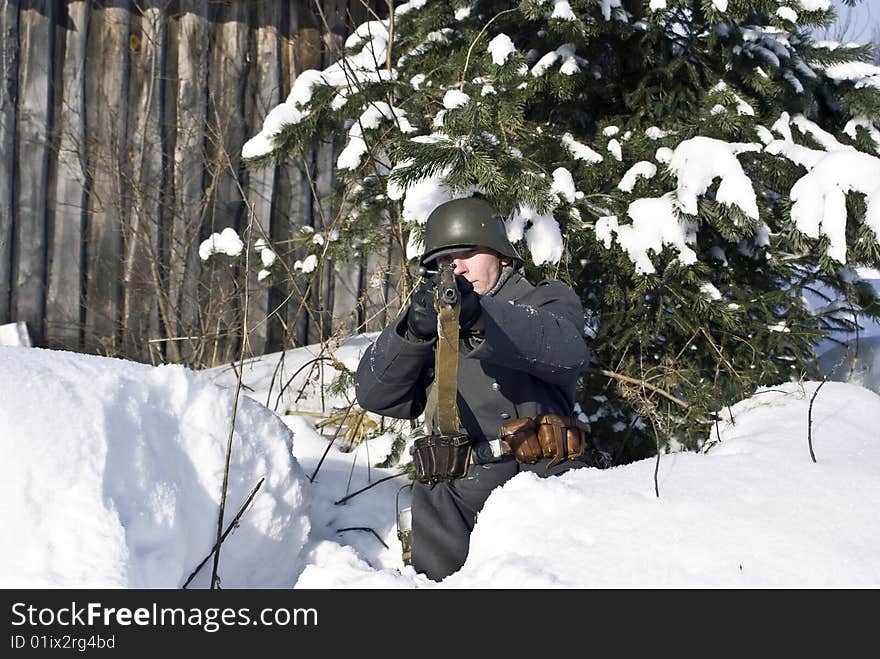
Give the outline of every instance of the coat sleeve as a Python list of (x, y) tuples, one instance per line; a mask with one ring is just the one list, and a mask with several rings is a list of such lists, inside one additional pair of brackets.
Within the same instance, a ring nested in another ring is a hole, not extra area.
[(483, 342), (468, 354), (467, 358), (482, 360), (524, 372), (552, 384), (565, 385), (577, 380), (589, 362), (590, 352), (583, 335), (584, 319), (583, 308), (579, 299), (572, 289), (562, 282), (545, 282), (515, 303), (502, 301), (491, 297), (483, 297), (481, 301), (485, 331)]
[(424, 410), (427, 398), (426, 389), (433, 376), (432, 372), (435, 340), (423, 343), (414, 343), (406, 340), (400, 333), (404, 319), (400, 318), (383, 330), (372, 345), (367, 348), (360, 361), (355, 376), (355, 391), (357, 402), (363, 409), (386, 416), (409, 419), (417, 418)]

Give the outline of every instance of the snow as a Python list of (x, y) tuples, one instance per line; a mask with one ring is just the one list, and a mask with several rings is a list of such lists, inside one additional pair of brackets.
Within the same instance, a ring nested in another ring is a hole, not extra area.
[(558, 167), (552, 173), (553, 181), (550, 192), (560, 197), (569, 203), (574, 203), (576, 198), (576, 189), (573, 177), (570, 171), (563, 167)]
[(697, 215), (697, 197), (705, 193), (716, 177), (722, 178), (716, 193), (716, 200), (722, 203), (738, 206), (747, 216), (757, 219), (758, 215), (756, 196), (750, 180), (744, 173), (735, 155), (744, 151), (759, 151), (761, 145), (733, 144), (707, 137), (695, 137), (680, 143), (675, 149), (669, 168), (677, 176), (678, 182), (676, 193), (677, 200), (684, 212)]
[(20, 320), (19, 322), (0, 324), (0, 346), (14, 346), (29, 347), (32, 345), (26, 322)]
[(261, 262), (264, 267), (269, 267), (276, 261), (277, 257), (276, 253), (270, 249), (264, 249), (260, 251)]
[[(613, 9), (621, 10), (621, 0), (599, 0), (600, 7), (604, 20), (608, 21), (611, 20), (612, 12)], [(619, 11), (617, 14), (619, 19), (625, 22), (625, 17)]]
[(590, 147), (578, 141), (569, 133), (565, 133), (562, 138), (562, 143), (569, 151), (576, 160), (581, 160), (595, 164), (603, 161), (603, 157), (597, 152)]
[[(869, 203), (868, 225), (876, 229), (880, 212), (872, 202), (873, 186), (841, 180), (837, 172), (805, 192), (816, 177), (814, 169), (828, 153), (854, 149), (799, 114), (791, 117), (784, 111), (770, 129), (783, 138), (777, 141), (766, 127), (755, 126), (756, 143), (732, 144), (700, 135), (677, 144), (666, 143), (655, 151), (655, 160), (678, 178), (674, 198), (677, 210), (696, 215), (699, 197), (708, 194), (721, 203), (736, 207), (749, 218), (758, 219), (757, 196), (737, 157), (745, 151), (758, 151), (792, 160), (808, 169), (807, 176), (790, 191), (810, 200), (796, 206), (791, 218), (810, 236), (826, 235), (832, 241), (831, 258), (840, 259), (846, 254), (842, 239), (846, 214), (841, 211), (841, 186), (865, 194)], [(337, 90), (331, 105), (340, 109), (355, 86), (351, 80), (396, 79), (396, 70), (376, 69), (376, 62), (386, 62), (389, 36), (387, 21), (371, 21), (359, 27), (347, 43), (353, 54), (321, 71), (304, 71), (297, 77), (286, 101), (267, 115), (262, 131), (245, 145), (245, 157), (256, 157), (271, 152), (274, 137), (285, 125), (303, 120), (316, 86), (331, 86)], [(880, 67), (858, 61), (824, 67), (814, 63), (809, 66), (797, 57), (795, 35), (777, 26), (737, 25), (744, 55), (781, 69), (779, 73), (800, 94), (804, 89), (801, 79), (817, 77), (812, 67), (822, 68), (831, 79), (858, 87), (880, 85)], [(338, 170), (352, 170), (360, 166), (369, 149), (363, 131), (376, 126), (380, 119), (394, 120), (402, 132), (416, 132), (399, 109), (388, 107), (383, 110), (368, 107), (358, 121), (350, 117), (349, 139), (337, 162)], [(389, 198), (403, 201), (403, 218), (422, 224), (433, 207), (453, 196), (442, 186), (442, 171), (426, 180), (414, 183), (406, 191), (393, 181), (388, 183)], [(556, 222), (551, 218), (528, 213), (512, 219), (511, 233), (527, 240), (537, 263), (558, 262), (561, 252)], [(565, 43), (548, 52), (531, 48), (517, 71), (530, 79), (546, 75), (557, 64), (561, 75), (573, 75), (591, 63), (577, 55), (575, 43)], [(608, 142), (588, 144), (565, 132), (560, 140), (572, 158), (590, 164), (604, 163), (606, 159), (624, 162), (622, 143), (611, 130), (619, 130), (615, 125), (602, 131)], [(443, 133), (446, 113), (469, 103), (471, 98), (459, 89), (449, 89), (443, 97), (443, 108), (426, 119), (433, 122), (434, 134), (416, 136), (413, 141), (453, 141)], [(719, 81), (712, 90), (723, 96), (707, 106), (712, 114), (735, 112), (741, 116), (755, 116), (755, 107), (731, 89), (728, 82)], [(502, 32), (490, 40), (486, 49), (496, 66), (503, 66), (517, 50), (511, 37)], [(796, 20), (798, 10), (826, 9), (827, 0), (809, 0), (805, 3), (780, 2), (774, 11), (783, 19)], [(650, 179), (652, 165), (643, 161), (630, 166), (618, 185), (620, 192), (631, 193), (639, 175)], [(544, 1), (548, 16), (563, 20), (577, 19), (568, 0)], [(854, 136), (858, 127), (866, 131), (880, 153), (880, 132), (867, 118), (853, 118), (845, 132)], [(597, 0), (604, 20), (628, 20), (619, 0)], [(649, 236), (634, 242), (656, 245), (659, 233), (667, 236), (660, 244), (681, 245), (686, 241), (662, 233), (674, 224), (666, 221), (662, 230), (654, 226)], [(429, 43), (444, 43), (453, 31), (448, 27), (429, 33), (410, 55)], [(793, 141), (792, 126), (821, 146), (821, 151)], [(496, 92), (490, 76), (474, 79), (482, 96)], [(652, 140), (666, 139), (673, 133), (653, 125), (644, 133)], [(420, 248), (419, 236), (410, 235), (406, 254), (414, 257)], [(554, 192), (565, 198), (573, 185), (554, 181)], [(398, 16), (425, 5), (424, 0), (397, 7)], [(711, 8), (720, 13), (727, 12), (728, 0), (711, 0)], [(429, 84), (421, 73), (410, 79), (413, 89)], [(665, 0), (651, 1), (653, 10), (668, 9)], [(814, 215), (827, 205), (827, 214), (818, 225)], [(471, 11), (456, 9), (456, 21), (469, 17)], [(631, 253), (637, 259), (647, 258), (641, 247)], [(672, 23), (671, 29), (685, 35), (680, 24)], [(569, 164), (575, 181), (581, 175)], [(457, 196), (465, 196), (473, 191), (459, 190)], [(757, 66), (758, 74), (768, 75)]]
[(415, 129), (407, 120), (405, 111), (384, 102), (372, 102), (364, 111), (349, 130), (349, 142), (337, 158), (337, 169), (355, 170), (360, 165), (363, 157), (370, 149), (363, 136), (363, 131), (377, 129), (383, 120), (389, 121), (403, 134), (412, 133)]
[[(653, 494), (653, 460), (605, 471), (581, 470), (547, 481), (523, 473), (493, 495), (479, 519), (468, 564), (443, 587), (701, 587), (880, 586), (880, 557), (866, 549), (877, 545), (880, 526), (869, 504), (877, 497), (878, 422), (880, 418), (880, 328), (871, 326), (857, 337), (835, 337), (845, 344), (820, 351), (821, 371), (851, 384), (826, 383), (817, 397), (813, 431), (820, 462), (813, 464), (805, 449), (807, 407), (819, 383), (788, 384), (763, 391), (731, 408), (707, 440), (705, 453), (662, 456), (659, 500)], [(213, 545), (235, 379), (228, 366), (203, 373), (27, 348), (24, 339), (0, 335), (0, 343), (22, 343), (22, 347), (0, 348), (0, 449), (8, 472), (0, 489), (6, 532), (0, 543), (0, 586), (178, 587)], [(339, 507), (338, 499), (396, 470), (372, 467), (391, 450), (392, 434), (378, 432), (353, 448), (314, 426), (321, 406), (344, 406), (346, 401), (323, 395), (306, 368), (282, 394), (272, 378), (281, 355), (268, 355), (245, 365), (246, 394), (236, 419), (227, 522), (261, 478), (267, 478), (241, 524), (224, 545), (220, 570), (224, 587), (341, 587), (406, 588), (435, 586), (400, 565), (393, 504), (403, 478), (390, 481)], [(667, 247), (684, 264), (694, 263), (697, 225), (687, 220), (705, 194), (758, 220), (756, 194), (738, 159), (746, 151), (787, 158), (806, 170), (790, 190), (792, 223), (806, 236), (829, 239), (828, 257), (846, 262), (846, 193), (864, 195), (866, 224), (880, 238), (880, 158), (855, 150), (801, 115), (781, 114), (771, 127), (754, 126), (758, 142), (732, 144), (702, 136), (658, 147), (654, 159), (676, 178), (675, 188), (658, 197), (631, 199), (625, 216), (603, 216), (594, 221), (595, 238), (609, 250), (617, 242), (641, 274), (655, 273), (654, 258)], [(361, 81), (396, 79), (397, 71), (374, 66), (388, 59), (389, 21), (369, 21), (345, 41), (349, 56), (322, 71), (300, 71), (286, 100), (267, 114), (260, 131), (241, 148), (245, 159), (268, 155), (282, 129), (307, 119), (316, 89), (329, 86), (333, 111), (344, 108)], [(745, 55), (776, 68), (798, 94), (815, 73), (795, 56), (793, 35), (781, 29), (739, 26)], [(507, 221), (508, 238), (526, 243), (533, 264), (561, 263), (566, 256), (560, 226), (552, 214), (521, 206)], [(348, 141), (337, 161), (338, 170), (355, 170), (369, 150), (364, 133), (389, 121), (403, 133), (416, 132), (401, 109), (379, 101), (348, 118)], [(405, 187), (388, 179), (387, 197), (402, 202), (403, 219), (421, 225), (438, 204), (483, 190), (448, 190), (441, 172)], [(561, 75), (574, 75), (588, 64), (569, 42), (549, 52), (531, 51), (517, 71), (536, 79), (558, 64)], [(836, 83), (880, 88), (880, 68), (863, 61), (820, 67)], [(200, 243), (199, 257), (239, 256), (245, 245), (229, 227)], [(559, 203), (579, 200), (576, 164), (554, 169), (550, 191)], [(708, 111), (753, 116), (754, 108), (721, 81)], [(560, 141), (576, 162), (603, 164), (602, 138), (591, 147), (565, 132)], [(626, 194), (658, 172), (654, 162), (629, 162), (617, 188)], [(830, 0), (777, 2), (776, 17), (796, 22), (798, 11), (828, 10)], [(843, 132), (854, 140), (862, 129), (880, 154), (880, 131), (868, 117), (853, 117)], [(517, 50), (510, 37), (500, 33), (487, 46), (492, 62), (502, 67)], [(313, 346), (285, 353), (282, 377), (323, 353)], [(337, 357), (352, 368), (371, 337), (360, 336), (338, 347)], [(439, 132), (446, 112), (469, 103), (467, 94), (449, 89), (433, 122)], [(624, 160), (618, 126), (603, 129), (610, 165)], [(595, 0), (604, 20), (628, 20), (619, 0)], [(568, 0), (546, 0), (555, 20), (578, 20)], [(278, 256), (264, 241), (257, 244), (263, 281)], [(398, 61), (447, 40), (452, 30), (444, 27)], [(296, 272), (315, 272), (319, 257), (314, 253), (293, 264)], [(715, 285), (705, 282), (699, 288), (710, 303), (725, 302)], [(405, 255), (414, 259), (423, 249), (415, 231), (410, 233)], [(396, 7), (397, 17), (424, 6), (427, 0), (414, 0)], [(411, 138), (417, 142), (454, 142), (440, 132)], [(760, 222), (752, 244), (769, 244), (769, 228)], [(673, 133), (655, 126), (644, 132), (652, 140), (667, 140)], [(433, 84), (420, 73), (409, 80), (413, 89)], [(482, 97), (496, 92), (490, 80), (478, 79)], [(727, 12), (728, 0), (710, 0), (716, 12)], [(651, 10), (667, 10), (667, 0), (650, 0)], [(471, 7), (455, 9), (456, 21), (470, 17)], [(715, 246), (710, 253), (726, 266), (726, 253)], [(203, 569), (193, 586), (206, 586), (208, 569)], [(314, 484), (303, 477), (323, 464)], [(326, 238), (317, 232), (310, 241), (320, 249)], [(782, 321), (769, 330), (791, 332)], [(293, 390), (307, 392), (294, 403)]]
[(798, 15), (796, 11), (789, 7), (785, 6), (782, 6), (777, 9), (776, 14), (781, 19), (796, 23), (798, 19)]
[(509, 56), (516, 51), (515, 47), (511, 39), (505, 33), (500, 33), (489, 42), (488, 50), (494, 63), (499, 66), (503, 65)]
[(296, 260), (292, 269), (307, 273), (311, 273), (317, 268), (318, 258), (314, 253), (301, 260)]
[(865, 216), (865, 224), (872, 229), (876, 236), (880, 237), (880, 159), (860, 152), (833, 152), (826, 155), (803, 177), (796, 182), (791, 191), (791, 198), (794, 202), (791, 214), (799, 230), (809, 236), (818, 237), (819, 233), (828, 237), (831, 243), (828, 250), (829, 256), (843, 263), (846, 259), (846, 217), (845, 192), (856, 191), (865, 195), (867, 208)]
[[(204, 377), (177, 366), (152, 367), (119, 360), (29, 348), (0, 348), (0, 452), (6, 472), (0, 484), (4, 529), (0, 543), (0, 583), (5, 587), (179, 587), (215, 545), (219, 503), (234, 391), (217, 387)], [(220, 572), (224, 588), (278, 587), (290, 584), (302, 567), (297, 557), (309, 531), (309, 519), (303, 513), (309, 494), (302, 471), (290, 455), (291, 433), (278, 417), (246, 397), (240, 402), (233, 441), (225, 521), (227, 526), (260, 479), (266, 478), (240, 526), (222, 546)], [(196, 576), (193, 586), (204, 586), (210, 579), (210, 563)]]
[(798, 0), (803, 10), (808, 11), (827, 11), (831, 6), (831, 0)]
[(620, 143), (617, 139), (610, 139), (607, 145), (607, 150), (614, 156), (617, 161), (622, 161), (622, 151)]
[(872, 121), (866, 117), (859, 116), (850, 120), (846, 125), (843, 132), (853, 139), (857, 138), (857, 129), (861, 128), (866, 131), (874, 143), (875, 152), (880, 153), (880, 130), (877, 129)]
[(443, 104), (446, 109), (453, 109), (462, 107), (470, 101), (470, 97), (459, 90), (449, 90), (444, 94)]
[(651, 139), (656, 140), (664, 138), (671, 134), (670, 132), (662, 130), (659, 127), (653, 126), (645, 130), (645, 135)]
[(616, 226), (612, 224), (608, 229), (617, 235), (617, 240), (633, 262), (638, 273), (651, 274), (655, 269), (649, 254), (649, 249), (659, 254), (665, 246), (673, 247), (679, 254), (679, 260), (687, 265), (696, 261), (696, 253), (687, 245), (695, 242), (697, 228), (692, 223), (679, 219), (674, 194), (668, 193), (658, 198), (646, 198), (638, 199), (630, 204), (627, 213), (633, 221), (630, 225)]
[(428, 0), (409, 0), (411, 1), (402, 4), (396, 8), (394, 12), (396, 16), (401, 16), (411, 11), (424, 7)]
[(719, 290), (712, 284), (707, 281), (700, 286), (700, 290), (711, 300), (721, 300), (722, 296)]
[(554, 0), (554, 8), (550, 18), (553, 18), (568, 21), (573, 21), (577, 19), (568, 1), (566, 0)]
[(618, 184), (618, 188), (623, 191), (628, 193), (632, 191), (639, 177), (650, 179), (656, 175), (657, 167), (653, 163), (646, 161), (639, 161), (630, 167)]
[[(558, 263), (562, 255), (564, 242), (559, 225), (552, 215), (539, 213), (532, 209), (525, 209), (524, 213), (514, 213), (515, 218), (521, 219), (527, 217), (531, 224), (525, 233), (525, 239), (533, 262), (537, 265), (548, 263)], [(511, 223), (518, 220), (514, 219)]]
[[(362, 34), (367, 39), (357, 53), (331, 65), (322, 71), (307, 69), (297, 75), (287, 99), (268, 113), (260, 132), (245, 143), (242, 148), (242, 157), (246, 159), (257, 158), (271, 153), (274, 148), (274, 138), (285, 126), (299, 123), (310, 114), (302, 108), (311, 101), (316, 87), (327, 86), (335, 88), (338, 92), (331, 105), (337, 109), (344, 105), (346, 95), (365, 83), (396, 79), (397, 70), (377, 69), (374, 62), (385, 61), (389, 35), (383, 21), (369, 22), (369, 33), (365, 28)], [(400, 14), (403, 5), (395, 11)], [(356, 43), (360, 38), (351, 41)]]
[[(673, 150), (663, 147), (657, 150), (656, 160), (667, 165), (678, 181), (677, 190), (659, 197), (637, 199), (630, 203), (627, 213), (634, 221), (628, 225), (619, 225), (616, 218), (596, 223), (597, 237), (609, 247), (612, 234), (617, 236), (617, 241), (635, 264), (636, 272), (647, 274), (655, 272), (649, 251), (659, 253), (666, 245), (676, 250), (682, 263), (695, 263), (697, 254), (687, 245), (695, 243), (697, 227), (694, 223), (680, 220), (679, 211), (692, 215), (697, 215), (697, 197), (705, 194), (716, 178), (721, 179), (714, 196), (718, 202), (736, 206), (750, 217), (758, 219), (758, 207), (752, 183), (743, 171), (736, 156), (741, 153), (761, 150), (761, 144), (739, 144), (698, 136), (682, 142)], [(622, 190), (631, 191), (639, 175), (649, 178), (657, 171), (650, 162), (638, 162), (625, 173), (618, 186)]]
[[(700, 452), (661, 455), (655, 496), (654, 458), (606, 470), (580, 469), (547, 480), (522, 472), (492, 494), (477, 521), (467, 562), (459, 572), (436, 584), (401, 564), (395, 521), (396, 504), (409, 505), (405, 477), (392, 478), (350, 498), (344, 505), (335, 503), (399, 469), (372, 467), (389, 453), (391, 435), (378, 430), (351, 450), (341, 432), (334, 442), (334, 427), (315, 428), (322, 402), (319, 383), (307, 367), (323, 354), (316, 345), (272, 355), (245, 362), (241, 372), (245, 385), (235, 426), (226, 514), (227, 525), (260, 478), (267, 478), (222, 547), (219, 571), (224, 588), (708, 588), (875, 588), (880, 586), (880, 522), (873, 503), (878, 499), (880, 395), (854, 384), (827, 381), (816, 394), (812, 412), (812, 462), (807, 436), (811, 401), (821, 383), (790, 383), (768, 388), (724, 410)], [(179, 587), (214, 544), (224, 456), (237, 373), (227, 366), (196, 373), (177, 366), (150, 367), (111, 359), (29, 348), (0, 347), (0, 444), (5, 472), (0, 488), (5, 532), (0, 539), (0, 584), (4, 587)], [(336, 357), (352, 369), (374, 335), (363, 335), (334, 347)], [(210, 560), (189, 587), (206, 587), (212, 564)], [(345, 408), (344, 400), (325, 395), (326, 413)]]
[(240, 254), (244, 246), (244, 244), (235, 230), (231, 228), (226, 228), (218, 233), (214, 233), (207, 239), (202, 242), (199, 247), (199, 255), (202, 260), (206, 260), (214, 254), (224, 254), (235, 257)]
[(867, 86), (871, 86), (880, 88), (880, 67), (864, 62), (847, 62), (829, 66), (825, 68), (825, 73), (831, 78), (837, 81), (851, 81), (855, 83), (856, 88)]

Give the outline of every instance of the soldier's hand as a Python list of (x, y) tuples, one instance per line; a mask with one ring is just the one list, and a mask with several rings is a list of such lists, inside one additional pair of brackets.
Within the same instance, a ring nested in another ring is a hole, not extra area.
[(461, 329), (465, 331), (470, 331), (476, 325), (482, 314), (482, 308), (480, 302), (481, 296), (475, 292), (472, 284), (466, 278), (461, 275), (456, 275), (456, 282), (461, 297), (459, 323)]
[(407, 330), (416, 340), (427, 341), (437, 337), (438, 316), (435, 306), (435, 299), (436, 277), (432, 277), (421, 284), (413, 294), (407, 314)]

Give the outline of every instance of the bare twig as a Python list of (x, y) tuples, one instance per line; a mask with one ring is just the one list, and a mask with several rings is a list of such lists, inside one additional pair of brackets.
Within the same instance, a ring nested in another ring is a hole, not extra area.
[[(255, 495), (263, 483), (266, 478), (262, 478), (253, 489), (233, 520), (229, 525), (221, 537), (220, 542), (222, 543), (233, 529), (238, 526), (238, 521), (249, 506)], [(210, 553), (202, 561), (189, 576), (185, 583), (182, 585), (182, 589), (186, 589), (187, 585), (189, 584), (199, 571), (217, 550), (220, 544), (215, 544)]]
[(271, 401), (272, 388), (274, 387), (275, 382), (280, 370), (283, 368), (283, 364), (285, 360), (286, 351), (284, 350), (282, 345), (282, 348), (278, 362), (277, 362), (271, 379), (266, 401), (265, 405), (268, 407)]
[[(243, 375), (239, 376), (238, 370), (236, 366), (235, 362), (230, 362), (230, 365), (238, 380), (240, 380)], [(255, 390), (253, 388), (247, 385), (242, 382), (241, 387), (252, 392)]]
[(465, 63), (462, 72), (460, 81), (463, 85), (464, 82), (472, 51), (477, 42), (482, 36), (491, 24), (502, 15), (516, 11), (517, 11), (517, 8), (511, 8), (500, 12), (494, 16), (485, 24), (481, 30), (473, 40), (467, 52)]
[[(651, 424), (655, 439), (655, 444), (656, 456), (654, 473), (653, 477), (655, 489), (655, 496), (659, 499), (659, 474), (660, 456), (661, 452), (659, 436), (656, 425), (655, 412), (651, 409), (648, 413), (648, 417)], [(639, 343), (639, 357), (640, 371), (644, 373), (643, 358), (641, 340)], [(645, 388), (648, 383), (643, 379), (640, 381), (636, 381), (642, 388), (642, 394), (647, 399), (645, 392)]]
[[(218, 584), (218, 573), (220, 553), (220, 546), (222, 542), (223, 521), (228, 484), (232, 447), (238, 408), (242, 387), (243, 365), (248, 344), (248, 327), (249, 287), (245, 284), (243, 294), (242, 327), (242, 336), (239, 354), (239, 367), (237, 373), (237, 383), (235, 391), (232, 414), (226, 448), (224, 471), (218, 519), (217, 541), (215, 550), (211, 581), (211, 590), (215, 589)], [(246, 243), (250, 241), (255, 213), (253, 206), (248, 202), (244, 193), (239, 184), (239, 188), (248, 208), (248, 223), (246, 234), (244, 280), (247, 281), (250, 274), (250, 250)], [(236, 176), (236, 171), (227, 155), (227, 162), (234, 179)]]
[(340, 533), (348, 531), (366, 531), (372, 533), (387, 550), (388, 546), (377, 533), (374, 529), (367, 527), (348, 527), (346, 528), (337, 529), (337, 533)]
[(330, 449), (344, 426), (344, 421), (354, 404), (354, 400), (351, 401), (346, 411), (346, 415), (338, 425), (333, 437), (328, 444), (312, 475), (309, 478), (310, 482), (313, 482), (320, 468)]
[(383, 478), (351, 494), (346, 496), (339, 500), (334, 502), (334, 505), (339, 505), (344, 503), (356, 496), (388, 480), (401, 476), (406, 475), (407, 471), (403, 470), (399, 472)]
[(659, 480), (660, 450), (659, 438), (653, 418), (651, 416), (651, 421), (655, 436), (656, 456), (654, 474), (653, 476), (655, 488), (655, 494), (656, 498), (659, 498)]
[(812, 444), (812, 413), (814, 401), (822, 387), (827, 381), (827, 375), (814, 392), (810, 401), (808, 413), (808, 445), (811, 458), (814, 463), (817, 463)]
[(301, 367), (297, 369), (284, 385), (283, 385), (276, 398), (275, 404), (273, 408), (276, 412), (284, 392), (298, 374), (304, 370), (306, 366), (313, 366), (318, 361), (333, 361), (328, 357), (322, 355), (304, 363)]
[(685, 409), (689, 408), (688, 403), (678, 398), (672, 394), (643, 379), (634, 378), (605, 369), (594, 369), (590, 368), (589, 370), (600, 373), (610, 378), (649, 389), (661, 395)]

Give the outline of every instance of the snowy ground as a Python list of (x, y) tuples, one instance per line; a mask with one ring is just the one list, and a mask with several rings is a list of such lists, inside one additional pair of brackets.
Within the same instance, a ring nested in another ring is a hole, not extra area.
[[(813, 407), (812, 444), (818, 462), (812, 462), (807, 439), (809, 403), (819, 383), (791, 384), (763, 391), (731, 408), (732, 418), (720, 424), (703, 454), (663, 455), (659, 469), (659, 499), (654, 494), (654, 459), (605, 471), (577, 470), (547, 481), (522, 473), (492, 495), (479, 519), (467, 565), (438, 586), (455, 588), (610, 587), (880, 587), (880, 522), (873, 503), (880, 498), (880, 395), (858, 386), (828, 381), (819, 392)], [(208, 553), (216, 535), (217, 509), (236, 373), (228, 366), (197, 374), (176, 366), (155, 368), (114, 360), (35, 349), (6, 347), (0, 349), (0, 451), (5, 473), (0, 485), (0, 506), (5, 532), (0, 538), (0, 587), (179, 587)], [(344, 398), (321, 397), (320, 374), (307, 364), (321, 355), (311, 347), (246, 363), (232, 456), (226, 524), (262, 477), (267, 479), (221, 550), (222, 587), (395, 588), (439, 587), (401, 565), (395, 525), (395, 500), (407, 505), (406, 478), (392, 478), (337, 505), (338, 501), (398, 470), (373, 467), (390, 452), (392, 433), (379, 433), (349, 450), (344, 427), (332, 446), (333, 426), (316, 429), (312, 412), (345, 408)], [(358, 337), (335, 349), (335, 357), (352, 368), (371, 337)], [(211, 567), (209, 560), (191, 586), (205, 587)], [(328, 362), (323, 363), (325, 384), (336, 374)]]

